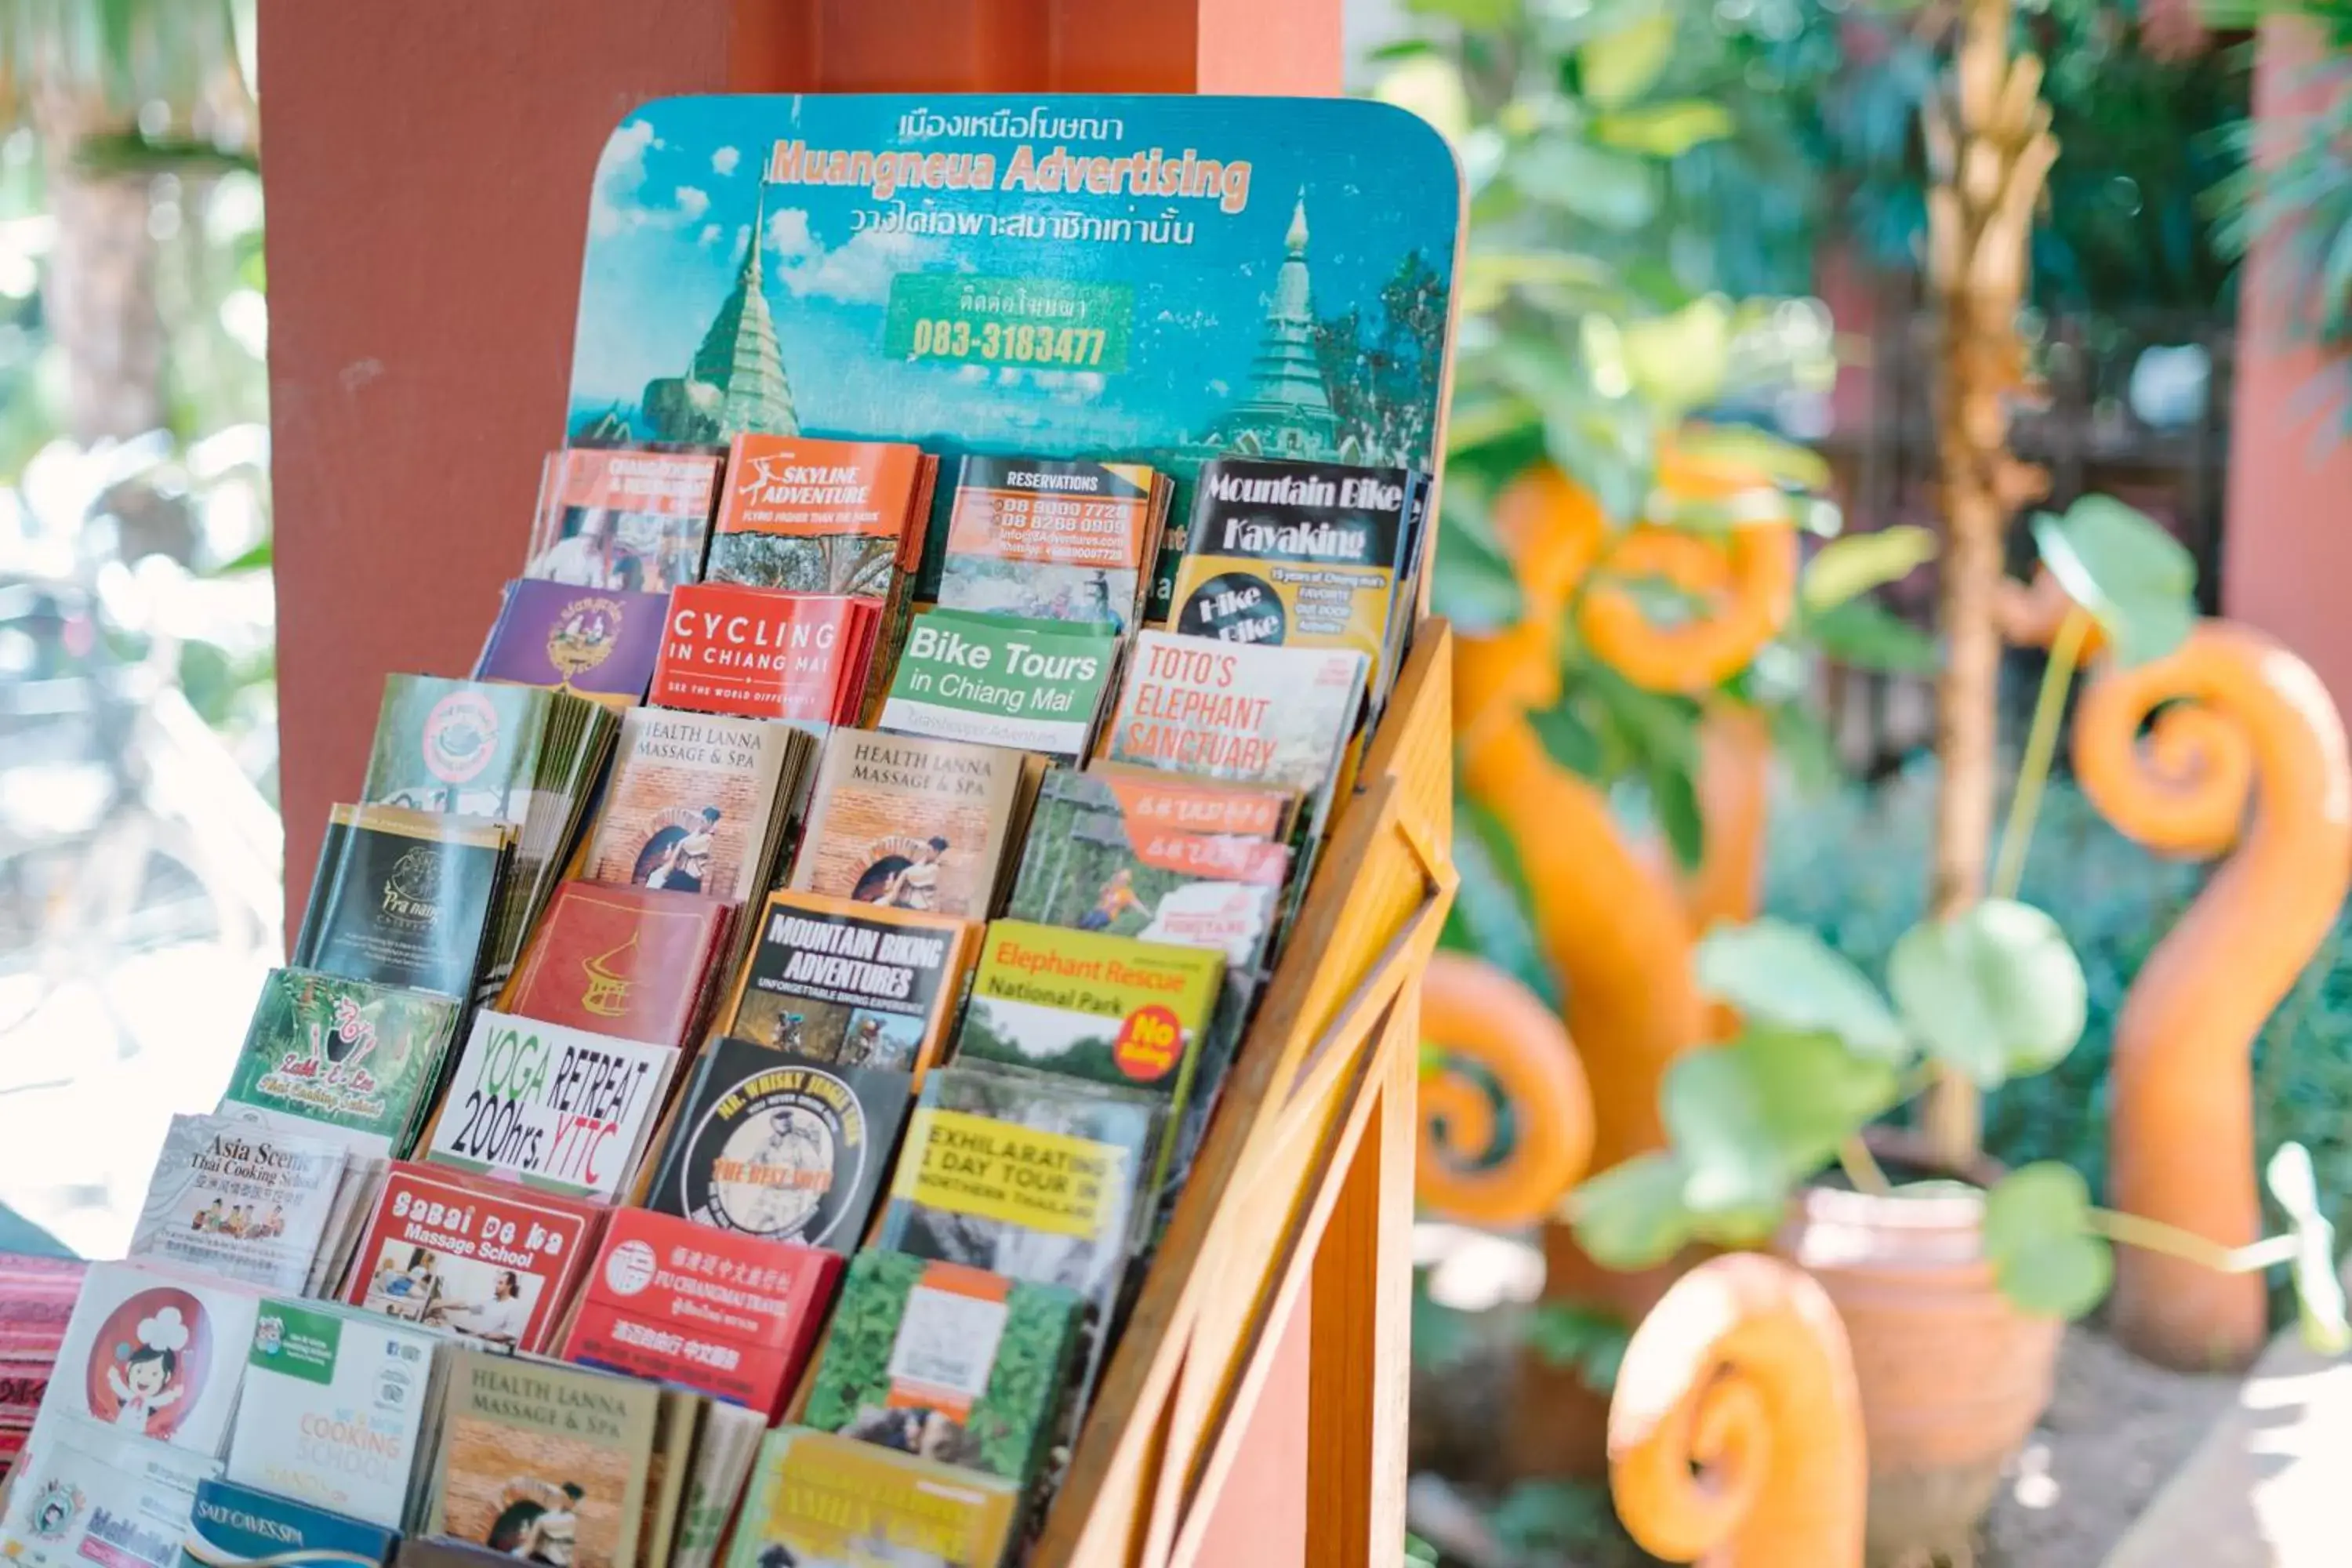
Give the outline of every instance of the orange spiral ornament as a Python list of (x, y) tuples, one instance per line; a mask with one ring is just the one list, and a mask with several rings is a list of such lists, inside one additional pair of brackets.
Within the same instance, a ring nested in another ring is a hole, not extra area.
[[(1423, 1210), (1467, 1224), (1502, 1227), (1529, 1225), (1547, 1217), (1584, 1173), (1591, 1152), (1593, 1129), (1590, 1091), (1570, 1036), (1551, 1009), (1522, 983), (1488, 963), (1456, 952), (1434, 953), (1421, 986), (1421, 1029), (1424, 1048), (1436, 1056), (1421, 1080), (1415, 1192)], [(1513, 1110), (1514, 1136), (1498, 1159), (1497, 1100)], [(1463, 1069), (1473, 1062), (1486, 1071), (1493, 1090)]]
[[(2342, 723), (2316, 674), (2281, 645), (2253, 628), (2209, 619), (2171, 654), (2137, 668), (2102, 669), (2082, 697), (2073, 734), (2075, 773), (2094, 805), (2125, 835), (2158, 852), (2203, 858), (2235, 849), (2141, 968), (2116, 1018), (2111, 1074), (2110, 1197), (2116, 1207), (2190, 1230), (2227, 1247), (2248, 1244), (2261, 1234), (2251, 1066), (2252, 1042), (2326, 936), (2352, 883), (2352, 784)], [(2139, 1353), (2178, 1368), (2240, 1366), (2251, 1362), (2267, 1338), (2264, 1285), (2260, 1274), (2226, 1275), (2139, 1248), (2119, 1248), (2110, 1321), (2120, 1340)]]
[(1619, 1373), (1607, 1424), (1611, 1484), (1618, 1514), (1639, 1544), (1660, 1558), (1713, 1568), (1862, 1568), (1868, 1468), (1861, 1411), (1847, 1337), (1829, 1298), (1809, 1275), (1781, 1260), (1759, 1254), (1731, 1254), (1701, 1262), (1675, 1282), (1634, 1331)]

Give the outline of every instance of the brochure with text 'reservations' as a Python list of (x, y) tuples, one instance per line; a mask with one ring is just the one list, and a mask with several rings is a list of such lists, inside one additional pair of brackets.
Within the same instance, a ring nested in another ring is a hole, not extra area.
[(1136, 625), (1143, 610), (1172, 490), (1167, 477), (1141, 464), (975, 455), (963, 459), (959, 468), (938, 601), (944, 607), (1063, 621), (1091, 622), (1122, 632)]

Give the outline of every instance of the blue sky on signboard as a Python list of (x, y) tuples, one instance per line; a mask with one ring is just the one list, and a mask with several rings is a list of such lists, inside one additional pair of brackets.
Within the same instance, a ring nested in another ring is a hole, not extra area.
[[(1229, 216), (1213, 197), (905, 190), (882, 202), (863, 186), (771, 185), (761, 230), (766, 290), (802, 426), (815, 434), (937, 437), (1037, 450), (1138, 446), (1184, 439), (1241, 395), (1299, 193), (1307, 199), (1315, 312), (1328, 319), (1352, 305), (1376, 310), (1379, 289), (1415, 248), (1443, 275), (1451, 269), (1457, 203), (1454, 168), (1442, 141), (1422, 121), (1382, 105), (1329, 99), (856, 97), (685, 98), (652, 102), (623, 120), (603, 154), (592, 195), (572, 395), (573, 422), (637, 401), (649, 380), (681, 374), (740, 268), (771, 145), (795, 137), (818, 149), (991, 150), (1003, 172), (1016, 145), (1114, 155), (1151, 148), (1250, 163), (1247, 205)], [(891, 279), (908, 269), (1125, 282), (1136, 290), (1129, 369), (1118, 374), (890, 363), (881, 350)], [(1193, 242), (1178, 246), (856, 231), (855, 216), (899, 205), (912, 208), (1019, 211), (1190, 222)], [(901, 117), (919, 108), (942, 116), (1041, 110), (1119, 121), (1115, 138), (950, 133), (900, 142)]]

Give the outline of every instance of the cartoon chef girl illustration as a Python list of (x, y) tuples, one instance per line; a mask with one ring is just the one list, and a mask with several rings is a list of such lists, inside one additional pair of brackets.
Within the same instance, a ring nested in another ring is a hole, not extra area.
[(118, 1342), (115, 1347), (115, 1363), (107, 1368), (105, 1381), (120, 1404), (112, 1423), (120, 1428), (146, 1435), (164, 1435), (156, 1426), (164, 1411), (183, 1398), (187, 1390), (180, 1378), (180, 1356), (187, 1348), (192, 1332), (178, 1306), (166, 1306), (140, 1320), (135, 1328), (136, 1344)]

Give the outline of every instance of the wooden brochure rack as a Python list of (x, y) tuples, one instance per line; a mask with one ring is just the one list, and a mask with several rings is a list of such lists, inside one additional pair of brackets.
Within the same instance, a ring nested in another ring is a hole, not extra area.
[[(1349, 100), (1083, 95), (807, 95), (657, 99), (624, 114), (608, 142), (588, 226), (566, 424), (570, 440), (711, 440), (740, 427), (915, 440), (940, 457), (943, 481), (970, 452), (1140, 460), (1173, 476), (1181, 509), (1203, 463), (1236, 455), (1430, 469), (1439, 450), (1462, 190), (1453, 154), (1431, 126), (1391, 106)], [(1347, 800), (1331, 820), (1314, 882), (1088, 1417), (1034, 1563), (1055, 1565), (1215, 1563), (1220, 1568), (1393, 1563), (1402, 1551), (1418, 982), (1451, 900), (1449, 646), (1444, 624), (1425, 619)], [(1218, 1507), (1237, 1475), (1282, 1505), (1278, 1521), (1238, 1502)], [(1298, 1345), (1305, 1342), (1306, 1442), (1297, 1453)]]

